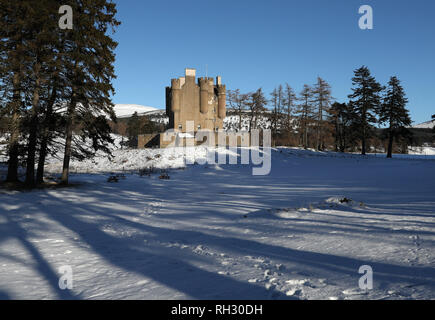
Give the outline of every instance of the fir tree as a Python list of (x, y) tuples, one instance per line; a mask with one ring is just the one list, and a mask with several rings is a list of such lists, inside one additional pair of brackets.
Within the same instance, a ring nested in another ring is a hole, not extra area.
[[(71, 2), (74, 13), (74, 26), (72, 30), (66, 30), (66, 35), (68, 51), (66, 53), (66, 61), (70, 86), (70, 95), (66, 115), (65, 146), (62, 179), (62, 183), (68, 184), (70, 158), (73, 154), (73, 131), (77, 122), (88, 117), (93, 117), (92, 121), (85, 122), (85, 124), (102, 124), (99, 118), (101, 114), (106, 114), (115, 121), (115, 116), (110, 98), (114, 91), (111, 81), (115, 78), (113, 63), (115, 59), (114, 50), (118, 44), (108, 35), (109, 29), (113, 30), (120, 23), (115, 19), (116, 11), (116, 4), (106, 0), (75, 0)], [(97, 144), (103, 146), (111, 141), (106, 134), (93, 137), (93, 145)], [(84, 130), (90, 133), (96, 132), (90, 127)]]
[(46, 83), (49, 82), (52, 75), (52, 65), (55, 60), (56, 52), (62, 49), (57, 46), (58, 38), (58, 16), (54, 14), (58, 11), (59, 3), (55, 0), (42, 0), (38, 2), (38, 6), (33, 6), (27, 18), (31, 21), (31, 40), (26, 42), (26, 49), (32, 53), (31, 70), (29, 78), (30, 85), (28, 87), (31, 92), (30, 108), (28, 111), (28, 120), (26, 128), (28, 135), (27, 143), (26, 178), (25, 182), (27, 186), (32, 187), (35, 185), (35, 165), (39, 130), (44, 129), (40, 127), (41, 114), (42, 116), (41, 101), (47, 96), (46, 92), (47, 88)]
[(127, 125), (127, 128), (128, 144), (130, 147), (135, 148), (137, 147), (138, 140), (137, 140), (139, 133), (140, 135), (141, 124), (140, 119), (137, 112), (133, 112), (135, 113), (129, 118)]
[(390, 78), (380, 111), (380, 123), (387, 123), (388, 127), (387, 129), (388, 135), (388, 148), (387, 157), (392, 159), (393, 145), (394, 138), (402, 136), (406, 127), (411, 125), (411, 121), (409, 112), (406, 108), (408, 100), (398, 78), (394, 76)]
[[(59, 130), (62, 126), (66, 137), (64, 165), (62, 180), (67, 184), (68, 178), (69, 159), (73, 156), (81, 157), (91, 155), (100, 150), (108, 152), (107, 144), (113, 141), (111, 137), (106, 117), (116, 121), (110, 97), (113, 92), (111, 81), (114, 77), (113, 65), (116, 43), (108, 36), (109, 28), (115, 28), (119, 23), (115, 20), (116, 8), (112, 2), (104, 0), (91, 1), (87, 0), (40, 0), (37, 6), (33, 0), (12, 1), (0, 0), (0, 94), (3, 106), (2, 113), (7, 120), (9, 133), (8, 152), (9, 156), (7, 181), (18, 182), (18, 160), (21, 155), (26, 155), (26, 184), (32, 186), (43, 181), (44, 166), (46, 155), (58, 151), (58, 147), (54, 143), (55, 138), (61, 134)], [(74, 19), (73, 30), (61, 30), (58, 26), (58, 9), (63, 3), (73, 7)], [(86, 148), (81, 140), (90, 138), (92, 151)], [(39, 151), (38, 168), (35, 181), (35, 163), (38, 150)], [(77, 131), (78, 139), (73, 140), (73, 130)], [(20, 141), (26, 141), (24, 153), (24, 144)], [(55, 107), (63, 111), (56, 111)]]
[(31, 41), (31, 27), (29, 18), (35, 3), (29, 0), (17, 1), (0, 0), (0, 71), (1, 75), (0, 90), (1, 96), (4, 98), (5, 108), (4, 112), (9, 120), (8, 123), (9, 138), (8, 145), (8, 165), (7, 182), (18, 183), (18, 164), (20, 152), (20, 139), (22, 135), (21, 129), (22, 115), (25, 109), (25, 105), (24, 101), (25, 95), (24, 91), (27, 86), (25, 82), (29, 74), (29, 62), (31, 59), (30, 53), (26, 46), (27, 41)]
[(349, 144), (352, 140), (352, 124), (355, 117), (352, 111), (348, 104), (335, 102), (328, 111), (329, 115), (329, 121), (334, 128), (335, 148), (336, 151), (345, 152)]
[(366, 148), (367, 140), (372, 134), (372, 130), (373, 126), (377, 121), (376, 115), (379, 111), (381, 103), (381, 93), (383, 88), (370, 73), (369, 69), (365, 66), (364, 66), (354, 71), (355, 75), (352, 79), (352, 81), (354, 88), (352, 88), (353, 93), (347, 97), (351, 98), (350, 105), (354, 108), (353, 112), (356, 114), (355, 125), (361, 144), (362, 154), (366, 155)]

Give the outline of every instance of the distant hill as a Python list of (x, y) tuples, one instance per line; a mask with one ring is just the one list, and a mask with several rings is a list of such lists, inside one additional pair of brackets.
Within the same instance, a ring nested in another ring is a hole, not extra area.
[(152, 107), (133, 104), (116, 104), (114, 107), (115, 115), (116, 113), (117, 118), (126, 118), (130, 117), (136, 112), (140, 115), (154, 111), (159, 110), (157, 109)]
[(413, 128), (420, 129), (431, 129), (435, 127), (435, 119), (430, 121), (429, 121), (413, 126)]

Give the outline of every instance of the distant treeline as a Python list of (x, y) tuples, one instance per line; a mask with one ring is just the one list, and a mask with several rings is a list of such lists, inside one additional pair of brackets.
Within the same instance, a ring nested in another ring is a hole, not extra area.
[(164, 122), (165, 116), (157, 114), (151, 116), (149, 115), (139, 116), (136, 111), (131, 117), (117, 119), (117, 122), (109, 122), (113, 133), (121, 135), (127, 138), (125, 143), (127, 147), (133, 148), (137, 148), (138, 144), (138, 135), (145, 134), (160, 133), (165, 131), (169, 127)]
[(248, 117), (248, 130), (258, 128), (259, 120), (266, 117), (272, 134), (273, 145), (296, 146), (321, 150), (334, 150), (344, 152), (348, 151), (361, 153), (386, 151), (389, 158), (393, 152), (406, 153), (409, 145), (420, 145), (424, 143), (433, 143), (434, 139), (431, 130), (425, 130), (409, 129), (412, 122), (407, 107), (408, 100), (404, 90), (398, 78), (393, 76), (385, 86), (377, 82), (365, 65), (354, 71), (351, 91), (348, 102), (344, 103), (335, 102), (331, 94), (331, 87), (325, 80), (319, 77), (313, 86), (305, 84), (298, 95), (289, 84), (281, 85), (274, 89), (267, 98), (261, 89), (248, 93), (241, 93), (239, 89), (228, 90), (228, 106), (239, 119), (237, 130), (242, 130), (243, 117)]

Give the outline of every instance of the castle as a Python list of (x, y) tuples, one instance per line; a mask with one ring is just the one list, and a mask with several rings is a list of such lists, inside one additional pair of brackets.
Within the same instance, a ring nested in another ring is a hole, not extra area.
[(199, 130), (203, 131), (216, 132), (223, 128), (223, 121), (226, 116), (226, 86), (222, 84), (221, 77), (216, 77), (216, 84), (212, 78), (207, 78), (201, 77), (196, 81), (196, 69), (185, 69), (185, 76), (180, 78), (171, 80), (171, 86), (166, 88), (166, 114), (169, 119), (169, 128), (174, 130), (178, 135), (169, 137), (167, 134), (147, 134), (138, 136), (138, 148), (155, 147), (164, 147), (173, 144), (176, 139), (176, 145), (183, 145), (189, 138), (194, 140), (193, 144), (199, 144), (194, 138)]
[(195, 69), (185, 69), (185, 76), (178, 79), (172, 79), (171, 86), (166, 88), (166, 114), (168, 115), (170, 128), (178, 129), (181, 132), (186, 132), (186, 125), (187, 121), (194, 121), (195, 128), (195, 132), (201, 129), (206, 130), (217, 131), (223, 127), (223, 121), (226, 116), (226, 86), (222, 84), (220, 75), (216, 79), (216, 85), (212, 78), (199, 78), (197, 84), (195, 80), (196, 74)]

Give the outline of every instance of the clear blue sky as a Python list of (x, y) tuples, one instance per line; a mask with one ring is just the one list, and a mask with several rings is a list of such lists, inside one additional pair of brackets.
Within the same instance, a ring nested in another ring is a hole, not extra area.
[[(198, 76), (205, 76), (207, 64), (209, 77), (221, 75), (228, 89), (240, 88), (244, 93), (262, 87), (268, 95), (275, 86), (287, 82), (299, 93), (304, 83), (314, 84), (318, 75), (331, 83), (334, 97), (339, 101), (347, 101), (354, 69), (366, 64), (380, 83), (386, 84), (390, 76), (395, 75), (401, 80), (410, 101), (408, 106), (415, 123), (427, 121), (435, 111), (435, 0), (360, 0), (296, 0), (223, 0), (219, 1), (201, 0), (167, 1), (135, 0), (114, 0), (118, 5), (118, 18), (122, 23), (114, 37), (118, 42), (116, 66), (117, 78), (114, 83), (116, 91), (114, 102), (146, 105), (161, 108), (165, 108), (165, 87), (170, 85), (170, 79), (182, 76), (186, 67), (196, 68)], [(374, 30), (360, 30), (358, 26), (358, 8), (365, 4), (372, 5), (374, 12)]]

